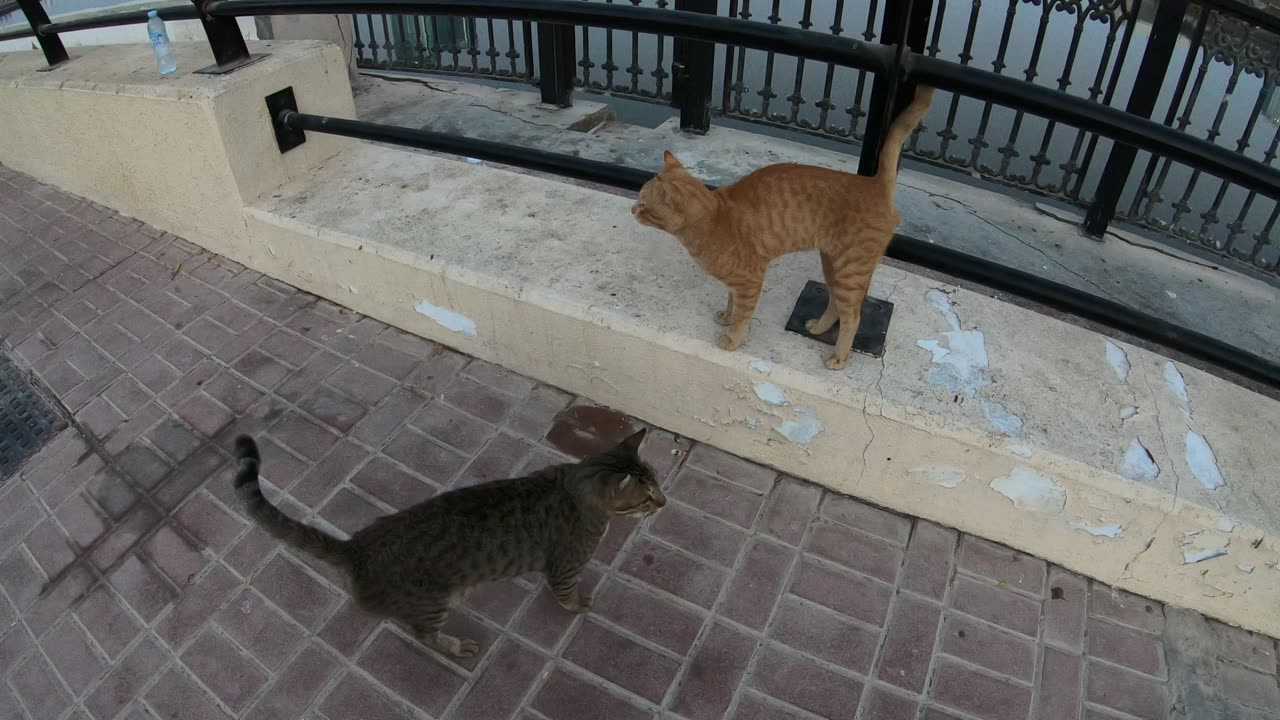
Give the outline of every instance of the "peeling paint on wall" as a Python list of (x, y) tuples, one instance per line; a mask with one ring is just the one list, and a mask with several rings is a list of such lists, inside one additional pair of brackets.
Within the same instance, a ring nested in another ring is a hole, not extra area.
[(1228, 555), (1228, 550), (1221, 548), (1211, 548), (1213, 549), (1194, 550), (1184, 551), (1183, 556), (1183, 564), (1195, 564), (1207, 560)]
[(1160, 473), (1160, 469), (1149, 450), (1144, 446), (1139, 438), (1133, 438), (1124, 455), (1120, 468), (1121, 475), (1131, 480), (1150, 483), (1157, 479)]
[(1192, 472), (1206, 490), (1213, 491), (1225, 485), (1225, 481), (1218, 466), (1216, 458), (1212, 449), (1204, 437), (1197, 433), (1189, 430), (1186, 435), (1186, 461)]
[(1006, 447), (1012, 453), (1020, 457), (1027, 458), (1031, 458), (1034, 453), (1034, 447), (1029, 441), (1017, 440), (1009, 443)]
[(1127, 382), (1131, 368), (1127, 354), (1123, 349), (1108, 339), (1106, 342), (1106, 352), (1107, 358), (1120, 382)]
[(775, 367), (773, 363), (765, 360), (756, 360), (750, 364), (751, 369), (766, 375), (771, 374)]
[(1184, 377), (1175, 365), (1171, 362), (1167, 361), (1163, 368), (1163, 373), (1166, 383), (1173, 394), (1185, 404), (1189, 407), (1189, 397), (1187, 388)]
[(818, 420), (814, 409), (806, 406), (795, 407), (796, 419), (784, 421), (774, 428), (778, 433), (790, 441), (802, 445), (806, 445), (825, 429), (824, 425)]
[(923, 466), (911, 469), (910, 474), (923, 476), (930, 482), (944, 488), (951, 489), (955, 488), (962, 484), (968, 477), (966, 472), (958, 467), (950, 465), (939, 465), (935, 466)]
[(1097, 537), (1104, 537), (1114, 539), (1123, 534), (1123, 526), (1120, 524), (1113, 524), (1097, 526), (1081, 522), (1069, 522), (1067, 526), (1074, 530), (1084, 532)]
[(1232, 533), (1239, 524), (1237, 519), (1224, 515), (1218, 519), (1216, 526), (1219, 531), (1226, 533)]
[(1138, 408), (1134, 406), (1122, 406), (1119, 411), (1119, 417), (1122, 423), (1136, 417), (1138, 413)]
[(989, 364), (983, 332), (976, 330), (962, 330), (958, 318), (947, 295), (937, 289), (927, 292), (928, 299), (945, 317), (952, 329), (942, 334), (945, 346), (938, 339), (918, 339), (917, 346), (931, 352), (934, 368), (925, 376), (929, 383), (946, 387), (953, 392), (974, 397), (978, 389), (990, 385), (984, 374)]
[(1023, 428), (1023, 422), (1020, 417), (1008, 411), (1005, 407), (998, 403), (983, 399), (981, 403), (984, 415), (988, 421), (998, 432), (1011, 437), (1017, 436)]
[(1246, 574), (1252, 574), (1255, 569), (1255, 565), (1251, 564), (1241, 563), (1236, 566), (1240, 571)]
[(477, 335), (477, 327), (473, 320), (451, 310), (434, 305), (424, 299), (418, 302), (415, 308), (417, 312), (433, 320), (443, 327), (453, 332), (457, 332), (473, 338)]
[(779, 406), (784, 406), (788, 404), (783, 391), (777, 386), (771, 383), (765, 382), (754, 384), (754, 391), (757, 397), (761, 400), (772, 405)]
[(1065, 509), (1066, 499), (1065, 490), (1050, 477), (1024, 467), (1015, 467), (1010, 475), (997, 478), (990, 483), (990, 487), (1011, 500), (1016, 508), (1049, 513), (1060, 513)]

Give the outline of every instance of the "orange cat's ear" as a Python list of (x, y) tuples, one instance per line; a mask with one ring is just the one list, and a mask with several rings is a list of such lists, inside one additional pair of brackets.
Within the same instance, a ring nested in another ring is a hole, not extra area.
[(664, 169), (682, 168), (683, 166), (676, 156), (669, 151), (664, 151)]

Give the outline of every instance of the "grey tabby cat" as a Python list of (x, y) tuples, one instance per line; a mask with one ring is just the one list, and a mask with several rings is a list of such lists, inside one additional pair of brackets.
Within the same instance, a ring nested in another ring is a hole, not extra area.
[(578, 590), (581, 574), (615, 515), (650, 515), (667, 503), (650, 467), (637, 454), (646, 431), (641, 429), (608, 451), (573, 464), (554, 465), (522, 478), (499, 480), (447, 492), (393, 515), (382, 517), (344, 541), (288, 517), (265, 498), (258, 482), (260, 458), (255, 442), (246, 435), (235, 439), (239, 468), (234, 484), (251, 517), (280, 541), (344, 568), (350, 576), (352, 596), (364, 611), (403, 622), (425, 644), (453, 657), (472, 657), (479, 649), (477, 642), (440, 633), (450, 608), (473, 586), (535, 572), (542, 573), (560, 606), (582, 614), (591, 607), (591, 599)]

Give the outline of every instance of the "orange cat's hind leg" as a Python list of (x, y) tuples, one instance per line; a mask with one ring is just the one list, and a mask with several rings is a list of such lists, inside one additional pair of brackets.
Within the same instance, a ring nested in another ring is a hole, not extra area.
[(731, 308), (727, 333), (720, 336), (718, 343), (719, 347), (726, 350), (736, 350), (745, 340), (749, 331), (749, 324), (759, 298), (764, 278), (764, 272), (737, 280), (729, 285), (731, 294)]
[(825, 252), (820, 252), (821, 262), (824, 277), (829, 293), (829, 297), (827, 306), (821, 317), (808, 320), (805, 325), (807, 331), (815, 335), (820, 335), (831, 329), (839, 318), (838, 306), (832, 289), (834, 285), (834, 267), (831, 257)]
[(833, 370), (844, 369), (852, 348), (853, 340), (860, 323), (861, 308), (866, 296), (875, 265), (874, 261), (869, 263), (863, 262), (852, 261), (838, 265), (832, 279), (831, 292), (839, 313), (839, 331), (833, 354), (826, 361), (826, 367)]
[(734, 307), (733, 290), (728, 290), (728, 298), (725, 310), (717, 311), (714, 316), (714, 321), (721, 326), (730, 326)]

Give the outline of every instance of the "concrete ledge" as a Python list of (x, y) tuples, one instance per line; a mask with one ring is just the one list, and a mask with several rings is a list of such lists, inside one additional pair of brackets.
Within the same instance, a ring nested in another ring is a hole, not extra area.
[[(822, 367), (825, 348), (781, 329), (803, 282), (820, 276), (815, 257), (787, 257), (773, 269), (746, 349), (728, 354), (711, 344), (719, 331), (710, 316), (723, 302), (723, 289), (700, 273), (673, 239), (633, 224), (626, 199), (542, 178), (363, 144), (324, 163), (312, 174), (245, 210), (252, 243), (242, 262), (372, 316), (611, 405), (672, 430), (902, 512), (921, 516), (1018, 547), (1109, 583), (1271, 634), (1280, 633), (1280, 573), (1268, 565), (1277, 559), (1275, 478), (1264, 471), (1280, 462), (1280, 449), (1266, 440), (1280, 432), (1280, 405), (1137, 348), (1114, 346), (1089, 331), (885, 266), (878, 271), (872, 293), (897, 305), (884, 362), (863, 357), (839, 374)], [(1189, 430), (1207, 439), (1226, 486), (1208, 492), (1191, 465), (1204, 458), (1185, 449)], [(988, 367), (966, 364), (965, 347), (983, 344)], [(1220, 550), (1228, 555), (1184, 565), (1185, 554)], [(1160, 470), (1147, 482), (1139, 478), (1150, 458)]]

